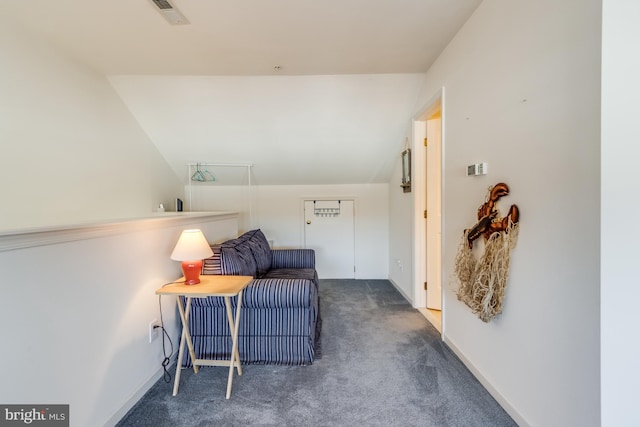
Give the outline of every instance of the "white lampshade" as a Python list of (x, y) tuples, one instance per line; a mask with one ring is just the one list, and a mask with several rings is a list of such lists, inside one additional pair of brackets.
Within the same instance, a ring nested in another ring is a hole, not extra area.
[(205, 259), (213, 255), (213, 253), (210, 246), (200, 229), (191, 229), (183, 231), (170, 257), (172, 260), (181, 261), (192, 261)]

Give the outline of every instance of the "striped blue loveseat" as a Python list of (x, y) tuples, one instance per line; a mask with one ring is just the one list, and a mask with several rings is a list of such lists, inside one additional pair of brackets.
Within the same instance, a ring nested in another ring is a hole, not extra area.
[[(272, 250), (261, 230), (257, 229), (248, 232), (237, 238), (218, 245), (212, 245), (213, 256), (204, 260), (202, 274), (244, 275), (255, 277), (253, 282), (246, 287), (243, 294), (238, 343), (241, 363), (303, 365), (313, 364), (320, 331), (318, 278), (315, 268), (315, 252), (308, 249), (290, 249)], [(227, 322), (223, 298), (219, 297), (193, 298), (189, 322), (196, 358), (217, 359), (229, 359), (231, 351), (231, 335)], [(189, 353), (185, 352), (182, 366), (192, 366)], [(232, 298), (232, 304), (234, 311), (238, 298)]]

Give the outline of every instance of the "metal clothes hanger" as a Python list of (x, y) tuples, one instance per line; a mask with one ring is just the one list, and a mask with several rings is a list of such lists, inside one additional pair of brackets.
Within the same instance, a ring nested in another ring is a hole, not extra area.
[(204, 177), (205, 175), (205, 181), (209, 181), (212, 182), (216, 181), (216, 179), (214, 175), (206, 169), (203, 172)]
[(193, 181), (201, 182), (205, 182), (209, 181), (212, 182), (216, 181), (216, 179), (214, 175), (206, 169), (203, 172), (200, 168), (200, 164), (198, 162), (196, 165), (196, 171), (192, 174), (191, 179)]
[(193, 181), (203, 182), (207, 180), (206, 179), (204, 175), (200, 170), (200, 165), (198, 164), (200, 163), (196, 164), (196, 171), (192, 174), (191, 179)]

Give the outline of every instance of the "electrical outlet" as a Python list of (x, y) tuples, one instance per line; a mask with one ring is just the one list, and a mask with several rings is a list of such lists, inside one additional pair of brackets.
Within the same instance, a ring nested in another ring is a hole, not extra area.
[(160, 336), (161, 330), (160, 324), (156, 318), (149, 323), (148, 333), (149, 337), (149, 343), (151, 343), (157, 338)]

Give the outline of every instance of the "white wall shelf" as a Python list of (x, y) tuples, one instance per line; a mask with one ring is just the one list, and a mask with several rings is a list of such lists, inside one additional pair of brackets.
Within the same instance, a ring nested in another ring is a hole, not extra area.
[(181, 226), (196, 223), (200, 223), (209, 219), (218, 220), (238, 217), (236, 212), (186, 212), (180, 213), (168, 212), (155, 214), (149, 217), (94, 223), (62, 225), (58, 226), (4, 231), (0, 231), (0, 252), (61, 243), (94, 238), (118, 234), (129, 233), (172, 225)]

